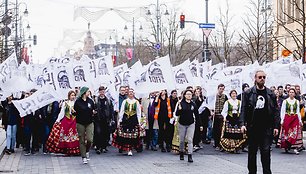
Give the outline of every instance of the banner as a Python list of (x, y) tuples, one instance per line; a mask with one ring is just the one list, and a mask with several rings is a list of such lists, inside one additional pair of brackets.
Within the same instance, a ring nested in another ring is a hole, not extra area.
[(151, 62), (145, 66), (144, 67), (141, 71), (136, 71), (138, 72), (136, 80), (134, 81), (135, 85), (136, 92), (141, 93), (146, 93), (146, 94), (153, 91), (157, 91), (161, 90), (166, 89), (170, 90), (175, 89), (175, 83), (173, 79), (173, 73), (171, 68), (169, 56), (165, 56), (157, 59)]
[(201, 86), (201, 79), (200, 74), (199, 61), (196, 59), (194, 59), (189, 65), (189, 69), (191, 72), (193, 84), (195, 86)]
[(185, 90), (187, 86), (194, 86), (193, 77), (191, 72), (189, 68), (190, 62), (187, 58), (187, 60), (181, 64), (177, 66), (172, 68), (173, 70), (173, 76), (176, 88), (177, 89)]
[(46, 87), (40, 89), (37, 91), (32, 95), (27, 98), (20, 100), (14, 100), (12, 101), (15, 106), (19, 112), (21, 117), (23, 117), (27, 115), (28, 114), (32, 113), (41, 108), (53, 102), (58, 100), (58, 96), (54, 90), (48, 86), (44, 86)]

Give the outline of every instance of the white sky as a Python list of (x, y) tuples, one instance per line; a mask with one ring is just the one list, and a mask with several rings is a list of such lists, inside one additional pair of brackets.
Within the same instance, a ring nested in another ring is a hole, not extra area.
[[(117, 7), (136, 7), (145, 6), (152, 3), (156, 4), (156, 0), (19, 0), (27, 3), (29, 12), (28, 20), (31, 26), (31, 34), (37, 34), (39, 44), (33, 47), (33, 61), (36, 62), (43, 63), (48, 58), (54, 55), (54, 49), (58, 47), (58, 43), (63, 37), (63, 31), (66, 29), (87, 29), (87, 23), (84, 19), (78, 18), (75, 22), (73, 19), (74, 8), (77, 6), (84, 6)], [(205, 22), (205, 0), (160, 0), (160, 3), (166, 3), (169, 9), (173, 6), (180, 9), (177, 13), (185, 13), (185, 20), (191, 20), (199, 22)], [(111, 29), (116, 29), (121, 30), (127, 23), (117, 15), (112, 12), (107, 13), (96, 22), (91, 24), (92, 30)], [(245, 7), (248, 1), (246, 0), (229, 0), (231, 13), (234, 17), (232, 25), (234, 27), (241, 22), (241, 18), (245, 13)], [(218, 18), (218, 7), (225, 8), (226, 0), (209, 0), (209, 23), (215, 23)], [(195, 35), (194, 37), (201, 36), (201, 29), (200, 31), (196, 25), (186, 24), (186, 30), (192, 30)], [(21, 5), (20, 7), (24, 9)]]

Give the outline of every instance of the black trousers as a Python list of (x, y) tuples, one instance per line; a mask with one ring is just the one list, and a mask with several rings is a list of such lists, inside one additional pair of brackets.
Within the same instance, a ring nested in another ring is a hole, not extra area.
[(213, 126), (213, 130), (214, 146), (216, 147), (220, 147), (220, 143), (222, 130), (223, 123), (224, 121), (222, 120), (224, 120), (222, 115), (215, 115), (214, 120)]
[(98, 149), (105, 149), (108, 145), (110, 137), (110, 133), (108, 123), (106, 119), (103, 119), (99, 120), (95, 120), (94, 125), (94, 141), (97, 148)]
[(273, 133), (272, 129), (268, 129), (260, 131), (248, 130), (248, 142), (249, 146), (248, 151), (248, 166), (249, 174), (256, 174), (257, 170), (257, 162), (256, 164), (257, 158), (257, 154), (258, 148), (259, 148), (261, 156), (261, 161), (263, 170), (263, 174), (271, 174), (271, 148), (273, 137)]
[(174, 126), (171, 124), (169, 122), (170, 119), (165, 119), (163, 120), (158, 120), (159, 128), (158, 136), (158, 140), (160, 147), (160, 148), (164, 148), (164, 142), (166, 143), (166, 147), (171, 147), (172, 143), (173, 136), (174, 130)]
[(200, 141), (201, 143), (201, 138), (200, 125), (196, 123), (195, 126), (195, 128), (193, 140), (193, 144), (195, 147), (195, 145), (199, 146)]

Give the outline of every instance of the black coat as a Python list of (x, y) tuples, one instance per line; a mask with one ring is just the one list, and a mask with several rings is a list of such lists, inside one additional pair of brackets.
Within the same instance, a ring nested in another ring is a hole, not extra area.
[[(240, 120), (239, 119), (241, 126), (245, 124), (248, 128), (252, 128), (254, 125), (254, 116), (255, 108), (257, 100), (257, 93), (256, 86), (253, 86), (253, 87), (249, 89), (244, 93), (241, 106), (242, 105), (241, 109)], [(268, 110), (268, 114), (270, 118), (271, 122), (272, 123), (268, 123), (269, 127), (275, 129), (279, 128), (280, 119), (280, 115), (278, 106), (276, 101), (276, 97), (274, 93), (269, 89), (265, 87), (266, 92), (267, 94)]]

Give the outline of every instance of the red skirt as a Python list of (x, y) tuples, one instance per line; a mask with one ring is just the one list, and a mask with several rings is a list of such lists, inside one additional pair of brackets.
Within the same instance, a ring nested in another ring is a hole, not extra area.
[(299, 148), (303, 145), (302, 136), (302, 132), (298, 117), (298, 115), (296, 114), (292, 114), (290, 115), (286, 114), (284, 120), (283, 126), (282, 126), (279, 140), (278, 144), (279, 144), (281, 148), (289, 149), (292, 148)]
[(60, 122), (56, 122), (53, 127), (48, 139), (46, 145), (48, 151), (54, 153), (61, 153), (69, 155), (78, 155), (80, 154), (79, 145), (79, 141), (78, 134), (76, 128), (76, 119), (71, 116), (70, 115), (71, 119), (65, 116)]

